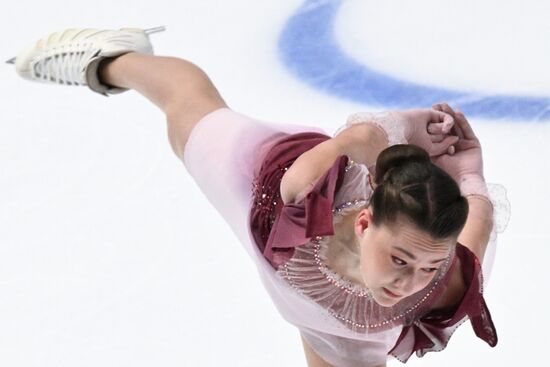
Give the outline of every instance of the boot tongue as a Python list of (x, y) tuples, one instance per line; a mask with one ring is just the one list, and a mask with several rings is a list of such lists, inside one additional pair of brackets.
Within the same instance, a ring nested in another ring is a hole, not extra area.
[(101, 81), (98, 74), (98, 70), (100, 63), (107, 57), (101, 56), (96, 56), (91, 59), (86, 68), (83, 72), (83, 79), (85, 80), (85, 84), (93, 91), (105, 96), (109, 96), (109, 94), (116, 94), (121, 93), (129, 89), (112, 86)]
[(83, 71), (86, 83), (92, 90), (102, 94), (106, 95), (106, 90), (108, 89), (105, 85), (100, 82), (98, 74), (98, 68), (100, 63), (105, 57), (98, 56), (94, 56), (90, 61), (87, 66)]

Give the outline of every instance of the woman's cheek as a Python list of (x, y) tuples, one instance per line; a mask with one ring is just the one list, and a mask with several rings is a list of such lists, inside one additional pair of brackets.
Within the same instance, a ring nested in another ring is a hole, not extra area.
[(363, 258), (363, 260), (361, 263), (361, 275), (365, 284), (368, 287), (372, 287), (375, 283), (376, 285), (376, 275), (375, 277), (377, 270), (373, 267), (377, 264), (373, 264), (372, 261), (366, 260), (368, 259)]
[(383, 260), (376, 257), (370, 257), (364, 261), (361, 271), (362, 271), (363, 280), (371, 287), (375, 287), (385, 283), (385, 280), (388, 276), (388, 270), (382, 261)]
[(377, 270), (379, 277), (380, 285), (385, 286), (393, 282), (393, 278), (395, 277), (396, 270), (394, 266), (388, 261), (387, 256), (381, 256), (377, 262)]

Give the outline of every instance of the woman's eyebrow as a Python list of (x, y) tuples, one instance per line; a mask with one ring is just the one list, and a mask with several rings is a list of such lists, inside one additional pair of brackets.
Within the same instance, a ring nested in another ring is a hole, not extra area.
[(407, 255), (409, 257), (414, 260), (418, 260), (417, 259), (414, 255), (407, 251), (402, 248), (398, 247), (399, 246), (394, 246), (394, 248), (401, 251)]
[[(407, 255), (409, 257), (414, 260), (417, 260), (417, 258), (412, 254), (406, 250), (400, 247), (396, 246), (394, 246), (394, 248), (401, 251)], [(429, 263), (433, 264), (446, 260), (446, 258), (442, 258), (444, 259), (440, 259), (432, 261)]]

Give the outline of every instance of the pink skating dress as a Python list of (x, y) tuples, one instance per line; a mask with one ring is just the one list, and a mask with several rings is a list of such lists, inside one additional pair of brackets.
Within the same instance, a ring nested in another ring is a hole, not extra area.
[[(253, 184), (253, 200), (249, 220), (250, 234), (266, 262), (259, 267), (262, 280), (282, 317), (297, 327), (314, 350), (326, 361), (338, 367), (375, 366), (393, 358), (405, 363), (414, 352), (419, 358), (428, 352), (444, 350), (456, 328), (469, 319), (476, 335), (492, 347), (498, 343), (497, 333), (483, 295), (483, 288), (486, 284), (494, 258), (497, 232), (503, 231), (510, 213), (503, 186), (489, 184), (491, 199), (495, 208), (495, 225), (485, 257), (483, 269), (476, 256), (467, 248), (459, 243), (429, 285), (422, 290), (391, 307), (382, 307), (375, 302), (369, 290), (341, 276), (327, 265), (327, 249), (335, 238), (335, 231), (344, 217), (365, 206), (372, 192), (369, 171), (365, 165), (355, 163), (346, 156), (339, 156), (330, 169), (321, 177), (308, 195), (298, 203), (283, 204), (279, 194), (280, 181), (284, 173), (299, 155), (331, 137), (320, 133), (304, 132), (285, 136), (277, 141), (265, 156)], [(431, 306), (446, 288), (453, 269), (460, 264), (467, 289), (462, 301), (453, 309), (443, 312), (430, 311)]]

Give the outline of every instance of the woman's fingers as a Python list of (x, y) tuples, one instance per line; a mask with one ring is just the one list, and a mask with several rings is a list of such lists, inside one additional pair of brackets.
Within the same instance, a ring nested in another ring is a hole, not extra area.
[(432, 106), (432, 113), (434, 116), (430, 119), (436, 124), (429, 124), (433, 127), (428, 126), (428, 132), (432, 133), (441, 134), (445, 134), (451, 132), (453, 127), (456, 126), (455, 117), (455, 111), (446, 103), (437, 103)]
[(455, 124), (454, 117), (444, 112), (439, 111), (431, 109), (433, 110), (429, 110), (430, 115), (429, 117), (429, 121), (426, 127), (428, 132), (432, 134), (446, 134), (450, 132), (452, 128)]
[(455, 112), (447, 103), (443, 102), (442, 103), (438, 103), (433, 105), (432, 108), (436, 110), (441, 111), (446, 113), (454, 118), (455, 118)]
[(464, 139), (464, 135), (460, 126), (458, 123), (455, 123), (455, 124), (451, 130), (451, 134), (458, 136), (460, 139)]
[[(439, 120), (435, 118), (430, 119), (439, 123), (432, 123), (427, 126), (427, 129), (430, 134), (430, 138), (433, 144), (431, 153), (436, 154), (442, 154), (447, 153), (452, 155), (457, 152), (478, 146), (479, 142), (469, 122), (463, 113), (458, 108), (453, 110), (447, 103), (442, 102), (432, 105), (433, 114), (439, 114)], [(453, 123), (447, 131), (449, 125), (445, 125), (448, 120), (448, 116), (452, 117)], [(447, 115), (447, 121), (445, 119)]]
[[(441, 143), (446, 137), (446, 135), (431, 135), (430, 138), (434, 144)], [(456, 149), (454, 145), (450, 145), (444, 153), (448, 153), (448, 154), (452, 155), (456, 153)], [(459, 142), (455, 143), (458, 144), (458, 143)]]
[(440, 111), (432, 109), (428, 110), (430, 114), (430, 122), (433, 123), (440, 123), (451, 126), (454, 124), (454, 117), (451, 115), (443, 111)]
[(451, 130), (451, 134), (455, 135), (462, 139), (463, 138), (465, 137), (464, 133), (461, 127), (456, 120), (457, 120), (458, 116), (457, 114), (460, 113), (464, 116), (460, 111), (458, 108), (454, 110), (446, 103), (445, 102), (441, 102), (433, 105), (432, 108), (446, 113), (450, 115), (455, 119), (454, 124)]
[(443, 141), (446, 136), (447, 135), (441, 134), (430, 134), (429, 136), (432, 143), (439, 143)]
[[(456, 144), (459, 140), (460, 139), (456, 136), (446, 136), (442, 141), (438, 143), (434, 143), (431, 150), (432, 150), (432, 155), (440, 155), (445, 153), (449, 150), (452, 145)], [(452, 148), (455, 149), (457, 148)]]
[(456, 117), (457, 121), (457, 125), (455, 126), (459, 126), (464, 136), (464, 138), (469, 139), (477, 139), (477, 138), (471, 126), (463, 113), (459, 110), (457, 110)]
[[(454, 125), (454, 120), (447, 120), (447, 121), (436, 123), (430, 123), (427, 125), (427, 129), (430, 134), (446, 134), (450, 132)], [(450, 116), (448, 117), (452, 119)]]
[[(433, 105), (432, 104), (432, 109), (439, 111), (443, 111), (442, 112), (444, 111), (443, 105), (446, 103), (441, 102), (443, 103), (437, 103)], [(454, 115), (454, 110), (452, 114), (451, 112), (451, 115)]]
[(453, 116), (455, 116), (455, 114), (456, 110), (454, 110), (446, 103), (444, 102), (440, 104), (443, 111)]

